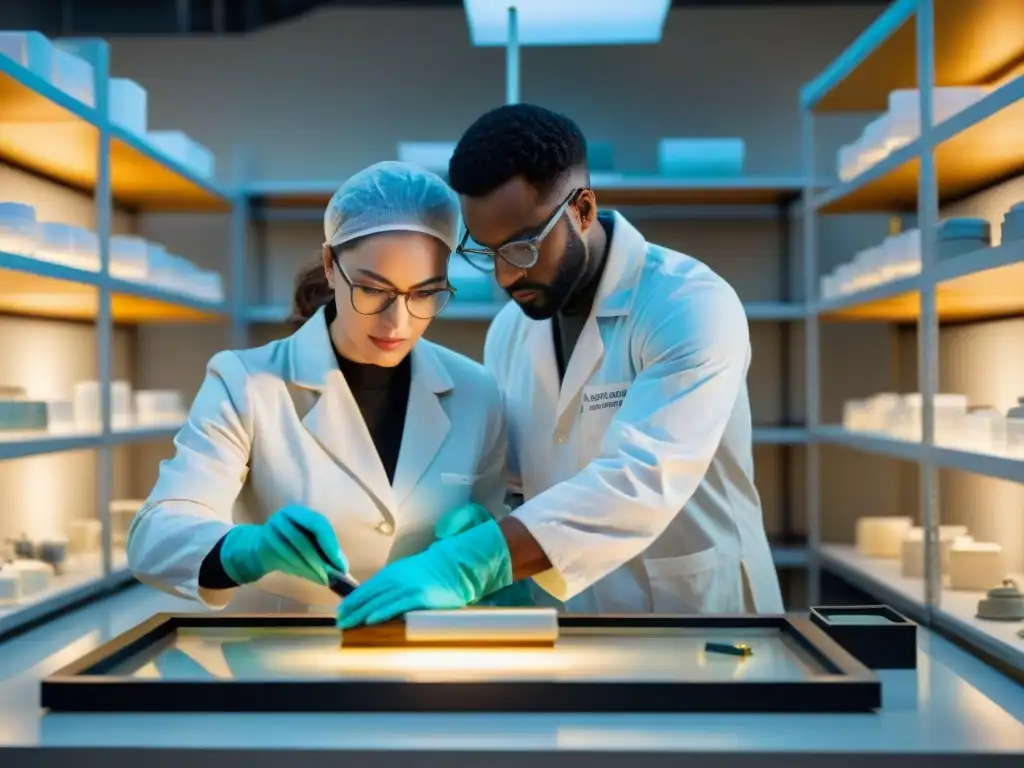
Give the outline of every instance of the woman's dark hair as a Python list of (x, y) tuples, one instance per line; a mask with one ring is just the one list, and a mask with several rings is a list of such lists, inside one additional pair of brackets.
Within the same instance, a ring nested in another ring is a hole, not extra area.
[(289, 323), (295, 326), (300, 326), (312, 317), (322, 307), (330, 303), (334, 297), (334, 291), (328, 282), (324, 267), (322, 253), (315, 261), (302, 266), (296, 276), (294, 286), (292, 311), (288, 319)]

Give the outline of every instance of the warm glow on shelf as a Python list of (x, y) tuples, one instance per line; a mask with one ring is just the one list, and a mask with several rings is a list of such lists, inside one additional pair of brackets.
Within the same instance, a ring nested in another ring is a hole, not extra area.
[[(916, 0), (899, 0), (830, 68), (806, 88), (802, 95), (805, 100), (830, 88), (815, 105), (817, 111), (882, 111), (891, 90), (917, 87), (916, 54)], [(1024, 58), (1024, 4), (1013, 0), (934, 0), (935, 82), (938, 87), (988, 84), (998, 80)]]
[[(19, 166), (80, 189), (91, 190), (96, 186), (99, 148), (98, 116), (94, 110), (82, 104), (9, 59), (0, 56), (0, 103), (4, 107), (0, 119), (0, 160)], [(137, 138), (118, 128), (113, 128), (111, 142), (111, 180), (113, 197), (118, 203), (140, 206), (155, 210), (186, 211), (228, 211), (231, 201), (212, 185), (197, 178)]]
[[(64, 267), (8, 254), (0, 254), (0, 311), (36, 317), (73, 320), (93, 320), (98, 311), (100, 274)], [(112, 312), (115, 322), (132, 323), (169, 322), (215, 322), (223, 319), (224, 308), (160, 290), (122, 281), (112, 281), (114, 292), (112, 296)]]
[[(1024, 74), (960, 113), (938, 125), (935, 130), (935, 162), (941, 201), (956, 199), (994, 184), (1024, 170)], [(859, 177), (826, 192), (821, 197), (820, 213), (835, 213), (877, 210), (916, 210), (921, 146), (920, 141), (915, 141), (882, 161)]]

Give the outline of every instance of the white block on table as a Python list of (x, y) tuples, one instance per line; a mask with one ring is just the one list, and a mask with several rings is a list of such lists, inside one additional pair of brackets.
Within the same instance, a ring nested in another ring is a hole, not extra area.
[(745, 154), (745, 143), (742, 138), (663, 138), (658, 141), (658, 167), (660, 175), (671, 176), (708, 177), (741, 175), (743, 169)]
[(1006, 575), (1004, 559), (1001, 545), (994, 543), (972, 542), (957, 542), (950, 551), (949, 562), (949, 581), (951, 589), (967, 591), (986, 591), (1001, 584)]
[(52, 42), (41, 33), (28, 31), (6, 31), (0, 33), (0, 55), (6, 56), (48, 82), (52, 82), (54, 67), (54, 48)]
[(111, 238), (110, 251), (110, 271), (114, 277), (125, 280), (142, 281), (148, 276), (148, 264), (147, 259), (148, 249), (146, 240), (138, 236), (116, 235)]
[(513, 642), (554, 642), (559, 635), (558, 616), (556, 609), (539, 608), (505, 609), (487, 609), (415, 611), (406, 614), (406, 639), (411, 642), (437, 642), (442, 641), (479, 642), (508, 641)]
[(143, 87), (134, 81), (124, 78), (112, 78), (109, 83), (110, 118), (112, 123), (136, 135), (145, 136), (147, 128), (147, 92)]
[[(922, 527), (910, 528), (901, 544), (901, 575), (908, 578), (924, 578), (924, 532)], [(940, 573), (948, 573), (949, 563), (949, 554), (955, 543), (971, 541), (966, 526), (954, 526), (940, 526), (939, 534), (940, 556)]]
[(898, 558), (901, 553), (902, 542), (912, 525), (911, 517), (891, 516), (883, 517), (862, 517), (857, 520), (856, 529), (856, 546), (858, 551), (865, 556), (885, 558)]

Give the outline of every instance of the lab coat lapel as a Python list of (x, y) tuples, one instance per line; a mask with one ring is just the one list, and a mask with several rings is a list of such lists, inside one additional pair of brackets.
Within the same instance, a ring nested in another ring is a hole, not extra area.
[(576, 398), (601, 363), (604, 355), (604, 346), (601, 333), (600, 318), (628, 314), (638, 277), (646, 255), (646, 242), (641, 234), (620, 214), (614, 212), (614, 227), (605, 267), (591, 313), (572, 352), (562, 383), (558, 398), (557, 419), (561, 419), (568, 409), (576, 402)]
[(412, 376), (403, 436), (393, 484), (395, 500), (400, 505), (408, 498), (442, 446), (449, 432), (451, 424), (440, 399), (452, 389), (453, 383), (428, 342), (419, 341), (412, 351)]
[(335, 462), (348, 472), (385, 509), (394, 514), (395, 502), (391, 486), (358, 406), (337, 364), (323, 311), (321, 309), (292, 336), (292, 371), (294, 384), (317, 393), (316, 400), (301, 419), (303, 425)]

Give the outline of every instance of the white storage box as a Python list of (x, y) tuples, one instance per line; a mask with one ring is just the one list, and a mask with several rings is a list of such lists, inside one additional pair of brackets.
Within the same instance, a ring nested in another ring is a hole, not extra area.
[[(75, 424), (78, 429), (96, 431), (101, 428), (100, 395), (99, 383), (95, 381), (81, 381), (73, 386), (73, 404)], [(130, 384), (125, 381), (113, 381), (110, 392), (111, 422), (113, 430), (130, 428), (132, 424), (132, 392)]]
[(30, 205), (14, 202), (0, 202), (0, 251), (32, 258), (36, 249), (36, 239), (37, 225), (35, 208)]
[(399, 142), (397, 148), (397, 157), (399, 161), (414, 164), (443, 176), (447, 176), (449, 160), (454, 152), (456, 142)]
[(863, 517), (858, 519), (856, 525), (856, 546), (858, 551), (865, 556), (884, 558), (899, 558), (901, 553), (901, 545), (912, 525), (911, 517), (886, 516), (884, 517)]
[(661, 175), (675, 177), (712, 177), (741, 175), (743, 169), (745, 154), (745, 142), (739, 138), (663, 138), (658, 142), (658, 168)]
[(52, 82), (54, 69), (54, 48), (52, 42), (42, 34), (37, 32), (13, 31), (0, 32), (0, 55), (6, 56), (48, 82)]
[(102, 525), (100, 521), (95, 519), (75, 519), (70, 521), (69, 553), (74, 554), (88, 554), (100, 551), (102, 538)]
[[(902, 543), (901, 550), (901, 575), (907, 578), (924, 578), (924, 533), (923, 528), (914, 527), (909, 530)], [(940, 573), (948, 573), (949, 563), (949, 554), (955, 543), (963, 543), (971, 541), (965, 526), (940, 526), (939, 534), (940, 554)]]
[(17, 571), (0, 565), (0, 606), (8, 606), (17, 604), (21, 598), (21, 580)]
[(17, 573), (20, 581), (21, 593), (23, 597), (30, 597), (48, 589), (51, 585), (55, 570), (50, 564), (37, 560), (19, 559), (5, 566), (5, 570), (9, 569)]
[(111, 238), (110, 251), (110, 272), (114, 277), (125, 280), (144, 281), (148, 274), (147, 263), (148, 243), (142, 238), (134, 236), (115, 235)]
[(109, 83), (110, 121), (114, 124), (136, 135), (145, 136), (147, 129), (147, 91), (137, 83), (129, 79), (119, 78), (112, 78)]
[(135, 392), (135, 423), (141, 426), (173, 424), (179, 424), (186, 418), (181, 393), (173, 390), (144, 390)]
[(200, 144), (181, 131), (152, 131), (147, 134), (147, 138), (151, 144), (161, 152), (184, 166), (201, 178), (212, 178), (214, 171), (214, 158), (210, 150)]
[(91, 107), (95, 106), (95, 91), (94, 68), (90, 62), (76, 54), (62, 48), (58, 41), (54, 49), (54, 61), (53, 82), (58, 88), (79, 101)]
[(43, 222), (38, 227), (35, 258), (75, 268), (94, 272), (99, 270), (98, 245), (95, 234), (76, 226), (58, 222)]
[(949, 561), (949, 572), (950, 586), (953, 590), (974, 591), (985, 591), (999, 585), (1006, 575), (1001, 544), (991, 543), (957, 541), (950, 550)]

